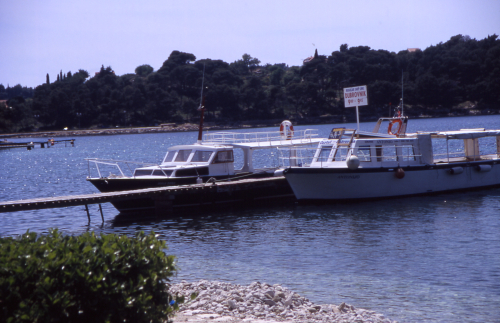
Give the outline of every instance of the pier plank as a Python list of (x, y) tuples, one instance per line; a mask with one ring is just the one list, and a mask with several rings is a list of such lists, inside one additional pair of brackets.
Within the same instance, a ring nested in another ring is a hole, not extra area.
[(193, 191), (208, 189), (218, 187), (233, 187), (252, 184), (257, 182), (282, 181), (284, 177), (273, 177), (269, 178), (243, 179), (235, 181), (219, 182), (214, 184), (209, 183), (175, 186), (171, 186), (124, 191), (101, 193), (52, 197), (45, 197), (20, 200), (0, 202), (0, 213), (32, 210), (73, 206), (104, 203), (127, 199), (137, 199), (146, 197), (167, 194), (172, 195), (189, 193)]

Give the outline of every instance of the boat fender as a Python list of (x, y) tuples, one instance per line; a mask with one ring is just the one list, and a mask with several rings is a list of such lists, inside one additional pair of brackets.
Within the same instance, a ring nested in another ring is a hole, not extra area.
[(196, 184), (202, 184), (203, 182), (202, 178), (198, 176), (196, 180)]
[(288, 140), (292, 138), (293, 137), (293, 133), (294, 131), (292, 123), (288, 120), (285, 120), (281, 123), (280, 128), (280, 134), (282, 138), (286, 138)]
[(284, 176), (284, 169), (279, 169), (281, 170), (276, 170), (274, 173), (274, 177), (279, 177)]
[[(393, 135), (399, 135), (402, 129), (402, 123), (401, 119), (394, 119), (389, 123), (388, 130), (388, 134)], [(396, 131), (393, 131), (393, 128), (395, 124), (398, 124)]]
[(360, 164), (360, 160), (359, 159), (356, 155), (353, 155), (349, 157), (346, 162), (348, 168), (352, 170), (356, 169), (358, 168)]
[(454, 167), (449, 170), (450, 175), (451, 174), (454, 175), (463, 173), (464, 170), (463, 167)]
[(480, 172), (487, 172), (491, 170), (492, 166), (490, 165), (478, 165), (477, 167), (476, 165), (476, 170)]
[(398, 168), (395, 173), (395, 177), (399, 179), (403, 179), (405, 177), (405, 173), (403, 169), (402, 168)]

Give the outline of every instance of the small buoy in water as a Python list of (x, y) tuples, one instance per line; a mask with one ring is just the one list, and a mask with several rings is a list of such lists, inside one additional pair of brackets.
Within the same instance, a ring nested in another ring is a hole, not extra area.
[(399, 168), (397, 169), (395, 174), (396, 178), (401, 179), (405, 177), (405, 173), (403, 169), (401, 168)]
[(351, 155), (353, 156), (350, 156), (346, 163), (348, 168), (353, 170), (358, 168), (360, 164), (359, 158), (355, 155)]

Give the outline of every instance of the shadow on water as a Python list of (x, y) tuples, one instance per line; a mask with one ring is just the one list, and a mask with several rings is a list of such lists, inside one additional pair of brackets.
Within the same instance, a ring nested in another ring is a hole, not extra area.
[(500, 208), (500, 188), (473, 190), (468, 192), (462, 191), (458, 192), (365, 201), (351, 201), (331, 203), (314, 203), (302, 204), (291, 200), (255, 205), (229, 205), (217, 208), (195, 208), (176, 210), (165, 215), (159, 215), (154, 211), (131, 213), (119, 213), (108, 223), (114, 228), (127, 227), (131, 225), (156, 226), (165, 223), (178, 223), (184, 226), (188, 223), (192, 226), (202, 228), (199, 224), (216, 222), (230, 224), (243, 219), (248, 220), (254, 218), (271, 217), (285, 214), (290, 217), (300, 219), (327, 219), (331, 220), (350, 219), (358, 222), (367, 223), (373, 221), (386, 222), (415, 220), (421, 222), (432, 221), (434, 215), (440, 212), (445, 208), (448, 212), (463, 212), (468, 210), (472, 211), (476, 208), (481, 208), (485, 200), (498, 199), (498, 208)]

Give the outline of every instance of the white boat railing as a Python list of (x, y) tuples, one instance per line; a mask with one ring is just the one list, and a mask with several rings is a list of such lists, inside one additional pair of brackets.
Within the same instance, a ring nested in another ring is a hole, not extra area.
[(86, 161), (87, 159), (88, 165), (89, 177), (91, 177), (91, 169), (90, 165), (92, 162), (95, 166), (100, 179), (106, 177), (102, 175), (102, 170), (100, 166), (112, 166), (116, 168), (120, 173), (122, 177), (127, 177), (119, 164), (125, 165), (127, 167), (131, 174), (132, 177), (134, 173), (134, 169), (131, 168), (130, 165), (139, 165), (144, 167), (151, 166), (160, 166), (160, 165), (152, 163), (137, 162), (131, 161), (115, 160), (107, 159), (89, 158), (85, 158)]
[(285, 143), (296, 140), (305, 141), (309, 140), (310, 141), (318, 136), (318, 129), (308, 129), (304, 130), (292, 130), (288, 136), (284, 133), (279, 131), (265, 132), (218, 132), (208, 133), (204, 135), (203, 143), (218, 144), (231, 144), (252, 143), (273, 142), (277, 141)]
[[(328, 156), (317, 156), (319, 148), (280, 147), (278, 147), (278, 153), (279, 165), (282, 167), (308, 167), (313, 163), (322, 167), (326, 164), (331, 166), (334, 161), (330, 160)], [(371, 162), (375, 157), (382, 165), (391, 166), (391, 163), (397, 163), (402, 166), (413, 164), (412, 162), (422, 155), (407, 153), (402, 154), (398, 154), (382, 156), (358, 156), (361, 162)], [(348, 153), (346, 149), (346, 154), (337, 157), (336, 162), (346, 162)], [(358, 148), (349, 148), (349, 152), (351, 152)], [(397, 148), (404, 148), (408, 146), (394, 146)], [(358, 153), (362, 151), (359, 149)]]

